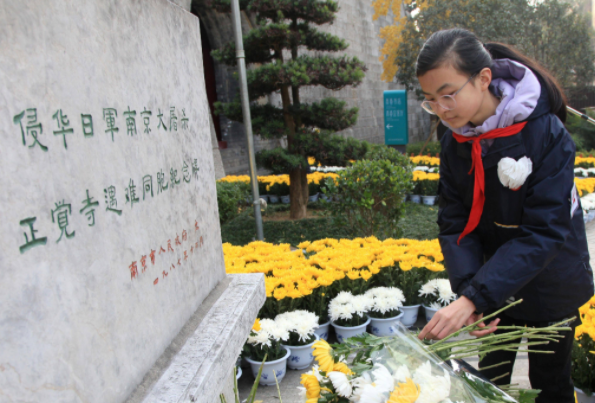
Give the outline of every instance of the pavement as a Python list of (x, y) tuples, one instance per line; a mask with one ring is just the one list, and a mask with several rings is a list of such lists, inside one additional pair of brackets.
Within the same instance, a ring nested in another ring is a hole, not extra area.
[[(275, 386), (259, 386), (257, 392), (255, 402), (268, 403), (304, 403), (297, 388), (300, 384), (300, 375), (309, 371), (309, 369), (296, 371), (292, 370), (288, 370), (285, 376), (279, 385), (279, 392)], [(527, 353), (519, 353), (515, 362), (511, 383), (520, 385), (518, 386), (522, 388), (530, 388), (528, 373), (529, 366)], [(254, 378), (249, 367), (243, 361), (242, 368), (243, 373), (238, 382), (238, 389), (241, 403), (247, 398), (254, 382)], [(595, 220), (586, 224), (586, 230), (589, 250), (591, 258), (591, 267), (595, 267)], [(423, 327), (426, 323), (421, 310), (418, 320), (414, 327)], [(465, 359), (468, 363), (477, 368), (478, 361), (477, 357)]]

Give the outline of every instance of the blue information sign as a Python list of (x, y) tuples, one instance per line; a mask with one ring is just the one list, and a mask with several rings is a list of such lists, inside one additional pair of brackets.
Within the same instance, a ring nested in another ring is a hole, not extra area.
[(391, 90), (389, 91), (384, 91), (384, 118), (385, 140), (385, 145), (404, 145), (408, 143), (408, 125), (407, 102), (407, 95), (406, 90)]

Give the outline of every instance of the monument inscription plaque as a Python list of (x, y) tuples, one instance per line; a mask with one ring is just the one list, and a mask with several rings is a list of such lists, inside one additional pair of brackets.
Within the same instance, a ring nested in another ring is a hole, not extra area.
[(0, 269), (0, 401), (73, 402), (122, 402), (132, 391), (211, 290), (225, 277), (220, 235), (207, 105), (203, 76), (198, 18), (165, 0), (30, 0), (23, 2), (0, 0), (0, 163), (2, 191), (0, 195)]

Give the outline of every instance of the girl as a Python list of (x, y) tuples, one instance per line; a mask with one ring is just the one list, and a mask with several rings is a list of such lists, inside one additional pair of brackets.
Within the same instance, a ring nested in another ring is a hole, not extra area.
[[(440, 339), (498, 309), (508, 301), (524, 300), (489, 324), (489, 329), (475, 332), (478, 337), (498, 330), (496, 325), (546, 326), (578, 315), (577, 310), (594, 294), (593, 275), (590, 266), (582, 211), (574, 183), (575, 144), (563, 124), (566, 119), (565, 97), (554, 78), (534, 61), (505, 45), (497, 43), (482, 44), (474, 34), (461, 28), (435, 32), (424, 45), (417, 59), (416, 73), (426, 99), (421, 106), (430, 113), (436, 114), (449, 129), (442, 139), (439, 189), (440, 201), (438, 220), (440, 231), (439, 239), (452, 288), (459, 296), (458, 300), (437, 312), (420, 334), (420, 338)], [(559, 343), (532, 347), (553, 351), (554, 354), (529, 354), (529, 377), (533, 388), (542, 390), (536, 402), (574, 402), (570, 373), (573, 332), (566, 333)], [(507, 361), (512, 363), (483, 372), (489, 379), (511, 371), (517, 352), (498, 352), (487, 355), (480, 363), (480, 368)], [(510, 384), (509, 374), (496, 383)], [(576, 321), (568, 324), (574, 329)]]

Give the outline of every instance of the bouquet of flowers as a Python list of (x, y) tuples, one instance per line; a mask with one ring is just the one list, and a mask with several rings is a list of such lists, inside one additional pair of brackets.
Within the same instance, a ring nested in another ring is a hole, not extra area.
[[(468, 365), (457, 359), (472, 355), (482, 356), (487, 352), (519, 346), (521, 351), (539, 352), (529, 347), (555, 341), (562, 337), (558, 332), (571, 330), (561, 323), (540, 329), (510, 326), (507, 333), (494, 334), (478, 339), (470, 339), (453, 342), (446, 342), (463, 332), (469, 332), (479, 329), (479, 323), (497, 315), (506, 309), (523, 301), (520, 300), (438, 342), (425, 344), (403, 326), (398, 327), (397, 337), (377, 337), (368, 334), (348, 339), (342, 344), (330, 345), (324, 341), (317, 342), (312, 346), (317, 364), (310, 372), (303, 374), (301, 382), (305, 401), (309, 403), (343, 402), (374, 403), (455, 403), (508, 402), (529, 403), (534, 401), (539, 391), (497, 387), (478, 373), (470, 374)], [(448, 361), (440, 357), (447, 351)], [(524, 337), (527, 341), (521, 342)]]
[(369, 317), (384, 319), (394, 317), (400, 315), (399, 307), (402, 307), (405, 300), (405, 297), (403, 293), (399, 288), (393, 287), (376, 287), (369, 290), (364, 294), (371, 299), (372, 304), (369, 311)]
[(296, 311), (284, 313), (277, 315), (274, 322), (280, 327), (285, 329), (289, 332), (289, 336), (283, 344), (291, 346), (301, 346), (309, 344), (315, 340), (314, 331), (319, 325), (318, 320), (318, 316), (313, 313), (303, 310), (296, 310)]
[(434, 279), (425, 283), (419, 290), (419, 295), (422, 299), (424, 306), (434, 309), (440, 309), (448, 305), (457, 298), (456, 294), (452, 292), (451, 286), (449, 280), (445, 279)]
[(329, 308), (329, 314), (331, 321), (340, 326), (349, 327), (353, 327), (361, 325), (367, 321), (368, 319), (366, 314), (372, 307), (374, 303), (373, 298), (369, 295), (354, 295), (350, 292), (346, 291), (341, 291), (335, 298), (330, 301)]

